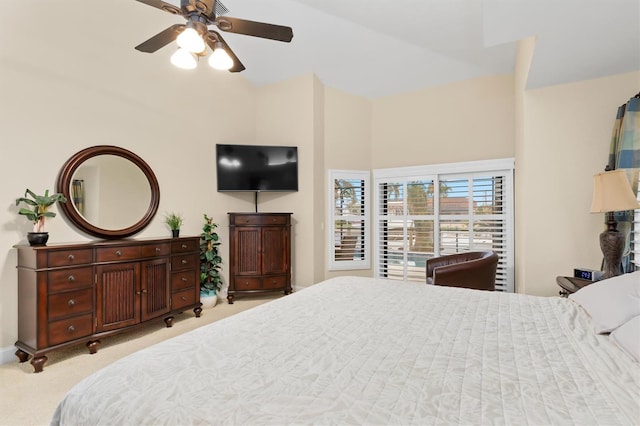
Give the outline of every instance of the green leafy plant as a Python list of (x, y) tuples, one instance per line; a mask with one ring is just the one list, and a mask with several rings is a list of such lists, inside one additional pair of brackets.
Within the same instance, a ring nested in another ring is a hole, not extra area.
[(214, 231), (218, 225), (214, 223), (212, 218), (204, 214), (204, 223), (200, 237), (200, 279), (201, 291), (205, 292), (218, 291), (222, 288), (222, 280), (220, 274), (222, 259), (219, 253), (218, 248), (220, 244), (218, 234)]
[(49, 190), (45, 191), (44, 195), (36, 195), (33, 191), (26, 189), (24, 196), (16, 199), (16, 207), (21, 203), (25, 203), (28, 207), (21, 207), (18, 213), (27, 217), (28, 220), (34, 223), (34, 232), (44, 232), (45, 221), (47, 217), (51, 218), (56, 216), (56, 213), (49, 211), (50, 207), (57, 202), (65, 203), (67, 200), (63, 194), (57, 193), (49, 195)]
[(181, 215), (172, 212), (166, 215), (165, 216), (165, 222), (169, 227), (172, 230), (179, 230), (181, 227), (183, 223), (183, 219)]

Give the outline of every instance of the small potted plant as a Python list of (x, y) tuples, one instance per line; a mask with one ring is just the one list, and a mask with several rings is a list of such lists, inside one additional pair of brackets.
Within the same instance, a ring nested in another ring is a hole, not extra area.
[(216, 306), (217, 298), (217, 292), (222, 288), (222, 280), (220, 274), (222, 259), (217, 248), (220, 244), (218, 235), (215, 231), (217, 224), (213, 222), (213, 219), (204, 214), (204, 223), (200, 237), (200, 271), (201, 301), (204, 308)]
[(180, 229), (183, 223), (183, 219), (181, 215), (172, 212), (165, 216), (165, 222), (168, 226), (172, 232), (172, 236), (175, 238), (179, 237)]
[(45, 245), (48, 240), (49, 235), (44, 230), (45, 222), (46, 218), (56, 217), (56, 213), (49, 211), (50, 207), (57, 202), (63, 203), (67, 201), (63, 194), (57, 193), (49, 195), (49, 190), (45, 191), (44, 195), (36, 195), (33, 191), (26, 189), (24, 196), (16, 199), (16, 207), (21, 203), (25, 204), (29, 207), (21, 207), (18, 213), (27, 217), (29, 221), (33, 222), (34, 226), (33, 231), (27, 234), (27, 239), (32, 246)]

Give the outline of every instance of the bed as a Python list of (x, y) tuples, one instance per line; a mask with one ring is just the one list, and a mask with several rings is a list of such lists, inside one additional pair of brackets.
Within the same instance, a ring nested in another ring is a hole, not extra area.
[(253, 425), (319, 424), (362, 425), (513, 424), (599, 424), (614, 425), (637, 424), (640, 420), (640, 363), (607, 333), (600, 334), (594, 330), (594, 320), (576, 300), (556, 297), (539, 297), (357, 277), (342, 277), (331, 279), (155, 345), (124, 358), (84, 379), (63, 398), (55, 412), (51, 424), (158, 424), (181, 425), (224, 424)]

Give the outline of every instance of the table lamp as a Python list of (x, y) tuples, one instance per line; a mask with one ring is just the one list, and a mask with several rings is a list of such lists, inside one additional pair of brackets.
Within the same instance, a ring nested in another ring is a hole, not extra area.
[(600, 234), (600, 246), (603, 253), (604, 265), (602, 279), (610, 278), (619, 275), (625, 240), (625, 235), (618, 231), (613, 212), (639, 209), (640, 205), (634, 195), (625, 171), (621, 169), (607, 171), (594, 175), (593, 195), (591, 213), (607, 213), (607, 229)]

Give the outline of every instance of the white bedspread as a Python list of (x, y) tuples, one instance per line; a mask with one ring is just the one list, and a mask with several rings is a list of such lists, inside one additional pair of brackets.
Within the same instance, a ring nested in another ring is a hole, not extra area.
[(623, 425), (640, 423), (640, 366), (606, 337), (594, 335), (588, 316), (571, 300), (479, 291), (355, 277), (343, 277), (330, 280), (203, 327), (128, 356), (85, 379), (69, 392), (57, 409), (51, 424), (110, 424), (127, 425), (156, 424), (184, 425), (191, 424), (283, 425), (288, 424), (428, 425), (437, 424)]

